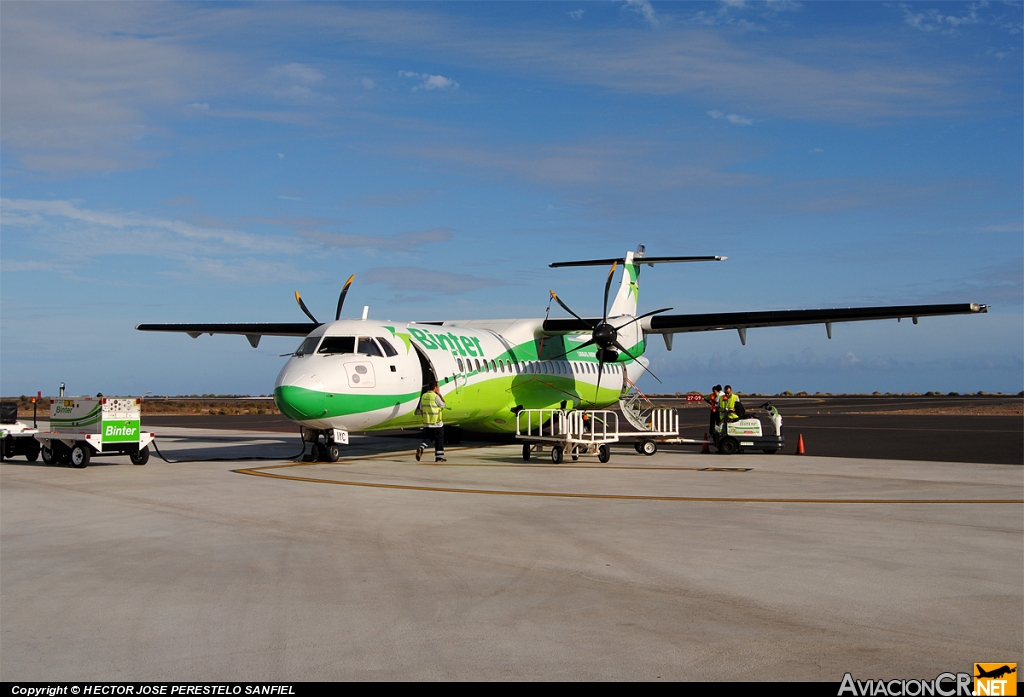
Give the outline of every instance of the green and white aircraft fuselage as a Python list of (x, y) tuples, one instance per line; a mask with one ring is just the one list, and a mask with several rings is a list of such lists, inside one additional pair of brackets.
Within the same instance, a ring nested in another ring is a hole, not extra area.
[[(644, 367), (623, 354), (618, 361), (605, 364), (598, 384), (598, 362), (595, 345), (574, 349), (590, 340), (588, 332), (545, 337), (542, 318), (505, 320), (399, 324), (368, 320), (342, 320), (324, 324), (308, 336), (277, 377), (274, 394), (279, 409), (287, 417), (313, 428), (355, 431), (417, 427), (422, 419), (414, 413), (425, 385), (436, 378), (447, 406), (441, 415), (445, 423), (483, 432), (515, 432), (515, 412), (525, 408), (603, 408), (618, 401), (626, 377), (635, 382)], [(643, 353), (642, 336), (626, 346), (635, 357)], [(625, 325), (633, 317), (608, 318)]]

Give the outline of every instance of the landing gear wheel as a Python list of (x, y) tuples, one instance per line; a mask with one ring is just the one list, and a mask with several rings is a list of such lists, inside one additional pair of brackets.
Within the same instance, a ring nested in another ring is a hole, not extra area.
[(724, 438), (719, 442), (718, 449), (719, 453), (727, 455), (735, 455), (739, 450), (739, 444), (734, 438)]
[(27, 461), (32, 462), (36, 461), (40, 454), (40, 446), (37, 440), (32, 444), (30, 444), (28, 452), (25, 454)]
[(777, 449), (764, 449), (763, 452), (765, 454), (769, 454), (769, 455), (777, 453)]
[(326, 447), (326, 459), (330, 462), (337, 462), (340, 458), (340, 447), (336, 444), (331, 444)]
[(320, 462), (322, 455), (321, 448), (319, 443), (314, 442), (311, 447), (310, 452), (311, 461), (316, 462)]
[(89, 462), (91, 453), (89, 446), (84, 443), (76, 442), (72, 447), (69, 454), (70, 464), (76, 468), (86, 468)]
[(45, 464), (50, 465), (54, 464), (56, 462), (56, 458), (51, 448), (46, 446), (41, 446), (41, 452), (42, 458)]
[(150, 453), (147, 445), (138, 451), (130, 454), (130, 460), (133, 465), (143, 466), (149, 461)]
[(522, 447), (522, 457), (524, 461), (529, 461), (531, 457), (531, 447), (529, 443), (524, 443)]
[(598, 458), (601, 463), (607, 463), (610, 459), (610, 447), (606, 444), (601, 444), (598, 448)]
[(455, 426), (444, 426), (444, 444), (457, 445), (461, 443), (463, 432), (462, 428)]
[(647, 440), (642, 442), (640, 449), (643, 454), (647, 456), (653, 456), (657, 452), (658, 448), (657, 443), (651, 440)]
[(553, 446), (551, 453), (551, 459), (554, 464), (558, 464), (562, 461), (563, 457), (563, 450), (561, 446)]

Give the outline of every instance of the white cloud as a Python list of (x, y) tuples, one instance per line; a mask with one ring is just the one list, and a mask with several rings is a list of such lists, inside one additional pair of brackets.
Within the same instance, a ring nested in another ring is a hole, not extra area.
[(578, 9), (577, 10), (571, 11), (567, 13), (572, 19), (577, 20), (581, 20), (584, 14), (584, 9)]
[(447, 91), (453, 91), (459, 88), (459, 83), (449, 78), (439, 75), (433, 75), (401, 70), (398, 74), (402, 77), (418, 79), (420, 82), (412, 88), (412, 91), (432, 91), (436, 90)]
[(277, 157), (280, 159), (285, 159), (285, 157), (284, 153), (277, 152)]
[(711, 110), (706, 113), (714, 119), (724, 119), (736, 125), (753, 125), (753, 119), (735, 114), (726, 114), (723, 112), (716, 110)]
[(258, 235), (224, 227), (214, 227), (132, 213), (90, 210), (73, 201), (61, 200), (23, 200), (2, 198), (0, 202), (0, 226), (4, 226), (5, 262), (7, 270), (31, 268), (25, 265), (34, 258), (43, 258), (71, 272), (98, 257), (113, 256), (156, 257), (163, 263), (191, 259), (207, 260), (211, 263), (227, 264), (241, 256), (277, 257), (308, 252), (308, 245), (301, 243), (301, 238), (287, 238)]
[(361, 85), (366, 89), (370, 90), (374, 88), (376, 84), (374, 80), (365, 77), (360, 80)]
[(652, 25), (657, 25), (658, 21), (653, 8), (649, 0), (627, 0), (627, 7), (634, 12), (644, 18), (644, 20)]
[(203, 111), (209, 111), (210, 107), (208, 103), (202, 103), (194, 102), (187, 105), (195, 109)]
[(823, 153), (825, 149), (818, 147), (812, 149), (808, 152), (813, 153)]

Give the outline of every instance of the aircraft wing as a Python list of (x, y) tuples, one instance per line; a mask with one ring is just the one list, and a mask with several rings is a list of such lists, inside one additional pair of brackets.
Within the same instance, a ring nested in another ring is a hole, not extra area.
[[(768, 311), (752, 312), (689, 314), (657, 314), (639, 321), (644, 333), (667, 334), (735, 329), (741, 330), (741, 338), (747, 328), (812, 324), (825, 324), (831, 335), (831, 323), (842, 322), (910, 318), (916, 323), (919, 317), (982, 313), (987, 312), (988, 306), (976, 303), (913, 305), (874, 307)], [(585, 323), (571, 317), (570, 319), (547, 319), (542, 327), (546, 333), (556, 334), (591, 330), (602, 319), (598, 318), (587, 319)]]
[(289, 336), (304, 337), (321, 324), (313, 322), (303, 322), (301, 323), (191, 323), (169, 324), (138, 324), (135, 329), (141, 331), (179, 332), (186, 333), (194, 339), (205, 333), (211, 334), (223, 334), (244, 335), (255, 349), (263, 335), (280, 336)]
[(831, 324), (837, 322), (911, 318), (916, 324), (918, 317), (981, 313), (987, 312), (988, 306), (975, 303), (957, 304), (913, 305), (853, 308), (818, 309), (676, 315), (660, 314), (641, 320), (644, 332), (664, 334), (731, 329), (744, 329), (754, 327), (787, 326), (809, 324)]

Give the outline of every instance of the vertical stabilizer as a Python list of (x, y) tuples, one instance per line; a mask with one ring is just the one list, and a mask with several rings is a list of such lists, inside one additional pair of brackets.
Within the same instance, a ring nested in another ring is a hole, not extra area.
[(634, 262), (634, 252), (627, 252), (623, 261), (623, 268), (619, 287), (608, 313), (610, 317), (625, 315), (635, 316), (637, 311), (638, 303), (640, 264)]

